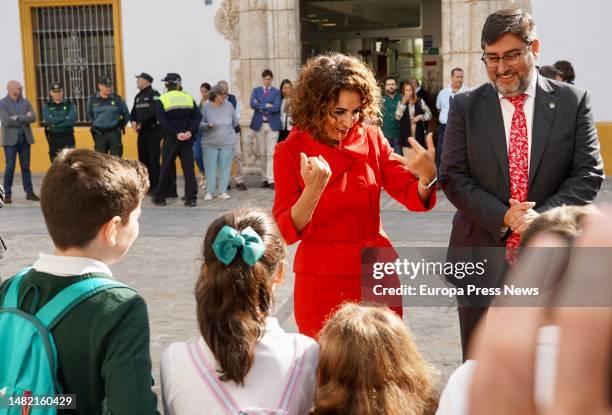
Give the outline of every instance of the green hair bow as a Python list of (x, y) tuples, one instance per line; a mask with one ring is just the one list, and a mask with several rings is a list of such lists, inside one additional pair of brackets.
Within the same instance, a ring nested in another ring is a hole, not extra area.
[(234, 259), (240, 249), (243, 261), (252, 267), (263, 255), (265, 250), (265, 246), (261, 237), (250, 227), (245, 228), (239, 233), (232, 227), (225, 224), (218, 233), (212, 245), (212, 249), (216, 256), (224, 265), (229, 265)]

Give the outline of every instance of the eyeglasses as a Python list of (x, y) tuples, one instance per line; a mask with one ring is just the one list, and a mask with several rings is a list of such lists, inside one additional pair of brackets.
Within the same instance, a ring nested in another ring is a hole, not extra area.
[(492, 69), (497, 68), (502, 60), (506, 66), (514, 66), (518, 64), (520, 58), (523, 54), (527, 50), (531, 47), (531, 43), (528, 43), (523, 49), (519, 51), (506, 54), (502, 56), (487, 56), (484, 52), (481, 59), (485, 64), (488, 68)]

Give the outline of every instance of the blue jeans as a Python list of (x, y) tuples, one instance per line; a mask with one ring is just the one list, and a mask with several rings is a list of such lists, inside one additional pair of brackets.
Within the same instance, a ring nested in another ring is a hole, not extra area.
[(393, 148), (394, 152), (400, 155), (402, 155), (402, 150), (400, 145), (400, 141), (399, 137), (390, 137), (392, 138), (388, 138), (389, 143), (392, 148)]
[(206, 175), (206, 193), (213, 194), (216, 188), (217, 176), (217, 166), (219, 169), (219, 194), (226, 192), (230, 180), (231, 168), (234, 152), (234, 147), (212, 147), (202, 146), (203, 158)]
[(24, 134), (19, 134), (17, 144), (10, 146), (4, 146), (5, 158), (5, 165), (6, 165), (3, 186), (7, 195), (12, 195), (12, 187), (17, 155), (19, 155), (19, 159), (24, 190), (28, 194), (33, 193), (33, 189), (31, 177), (30, 164), (30, 146)]
[(193, 147), (193, 153), (194, 159), (197, 165), (200, 172), (204, 175), (205, 168), (204, 170), (203, 154), (201, 141), (202, 139), (202, 132), (198, 131), (195, 136)]

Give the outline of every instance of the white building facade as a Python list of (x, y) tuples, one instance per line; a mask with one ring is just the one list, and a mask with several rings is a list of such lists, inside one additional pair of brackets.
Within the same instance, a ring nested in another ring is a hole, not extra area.
[[(202, 82), (213, 84), (222, 79), (229, 81), (231, 92), (237, 95), (243, 107), (241, 124), (248, 125), (251, 113), (247, 103), (251, 89), (259, 84), (261, 71), (268, 68), (274, 72), (276, 87), (283, 78), (296, 79), (301, 63), (310, 55), (329, 49), (359, 55), (368, 60), (379, 78), (392, 73), (400, 78), (419, 77), (426, 88), (435, 92), (448, 83), (450, 69), (457, 66), (465, 68), (467, 85), (476, 86), (487, 80), (481, 60), (480, 33), (485, 17), (494, 10), (505, 7), (524, 7), (535, 17), (542, 46), (538, 64), (543, 65), (562, 59), (571, 61), (576, 71), (576, 84), (591, 91), (593, 109), (606, 159), (612, 161), (612, 106), (612, 78), (606, 74), (612, 63), (612, 56), (605, 42), (612, 37), (612, 26), (603, 20), (612, 14), (612, 2), (608, 0), (584, 0), (578, 3), (573, 0), (358, 0), (352, 1), (278, 0), (3, 0), (0, 4), (0, 36), (3, 40), (4, 63), (0, 67), (0, 87), (13, 78), (24, 84), (25, 94), (38, 111), (47, 94), (48, 84), (59, 81), (63, 83), (68, 97), (78, 103), (82, 114), (87, 96), (94, 91), (96, 76), (106, 74), (113, 78), (117, 92), (124, 97), (130, 108), (137, 91), (134, 76), (144, 71), (155, 77), (154, 87), (161, 91), (164, 87), (159, 80), (168, 72), (181, 73), (184, 89), (199, 100), (199, 87)], [(32, 149), (32, 170), (42, 172), (48, 168), (47, 150), (41, 126), (34, 130), (38, 142)], [(77, 146), (92, 146), (86, 119), (80, 113), (81, 127), (77, 129)], [(136, 157), (135, 135), (130, 131), (124, 139), (126, 157)], [(242, 141), (248, 157), (255, 147), (245, 127)], [(5, 158), (0, 157), (0, 169)]]

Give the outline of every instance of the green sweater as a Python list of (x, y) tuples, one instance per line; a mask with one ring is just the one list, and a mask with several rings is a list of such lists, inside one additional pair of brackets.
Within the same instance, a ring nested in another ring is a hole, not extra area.
[(402, 100), (402, 96), (398, 91), (392, 99), (386, 93), (384, 96), (383, 115), (382, 128), (383, 134), (388, 140), (395, 139), (400, 139), (400, 122), (394, 118), (398, 103)]
[[(101, 292), (81, 302), (62, 319), (52, 331), (58, 352), (58, 378), (66, 394), (75, 394), (77, 409), (61, 411), (61, 413), (90, 415), (101, 414), (103, 402), (113, 415), (156, 414), (157, 398), (151, 388), (152, 384), (151, 363), (149, 348), (149, 325), (146, 305), (142, 297), (133, 291), (125, 288), (112, 288)], [(30, 286), (38, 286), (40, 290), (40, 299), (34, 313), (64, 288), (75, 282), (94, 277), (110, 278), (105, 274), (92, 273), (67, 277), (43, 273), (33, 269), (23, 278), (19, 293), (19, 301)], [(34, 295), (32, 289), (23, 302), (22, 309), (30, 312)], [(6, 280), (0, 287), (0, 305), (3, 300), (8, 285)]]

